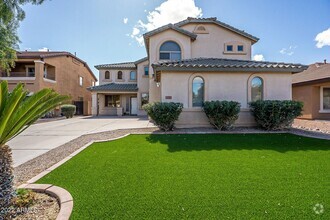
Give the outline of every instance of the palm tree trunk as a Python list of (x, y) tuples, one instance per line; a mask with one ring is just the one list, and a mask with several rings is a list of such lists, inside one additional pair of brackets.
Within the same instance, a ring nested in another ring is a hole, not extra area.
[(6, 145), (2, 145), (4, 146), (0, 146), (0, 219), (5, 219), (9, 214), (8, 212), (11, 205), (12, 199), (14, 195), (13, 181), (14, 175), (13, 177), (12, 156), (11, 149)]

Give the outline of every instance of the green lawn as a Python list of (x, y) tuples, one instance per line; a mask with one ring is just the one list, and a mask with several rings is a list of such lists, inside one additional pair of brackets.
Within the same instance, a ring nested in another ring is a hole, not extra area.
[[(48, 175), (41, 179), (37, 183), (51, 183), (67, 189), (72, 195), (74, 199), (74, 207), (72, 219), (254, 219), (330, 219), (330, 141), (302, 137), (289, 134), (212, 134), (210, 135), (131, 135), (125, 138), (110, 142), (94, 144)], [(313, 210), (314, 204), (322, 204), (324, 208), (324, 214), (317, 215)]]

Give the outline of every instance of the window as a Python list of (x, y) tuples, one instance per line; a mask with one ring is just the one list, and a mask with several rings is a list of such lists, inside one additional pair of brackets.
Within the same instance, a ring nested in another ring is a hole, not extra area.
[(105, 73), (105, 79), (110, 79), (110, 73), (111, 72), (107, 71)]
[(162, 60), (180, 60), (181, 58), (181, 49), (179, 45), (175, 42), (171, 41), (166, 41), (168, 42), (163, 43), (160, 48), (160, 52), (159, 59)]
[(117, 75), (117, 79), (121, 79), (119, 80), (123, 79), (123, 75), (122, 71), (118, 71)]
[(149, 103), (149, 94), (147, 93), (141, 93), (141, 107), (144, 105)]
[(196, 77), (193, 79), (192, 88), (192, 106), (195, 107), (202, 107), (204, 100), (204, 80), (200, 77)]
[(105, 107), (120, 107), (120, 95), (105, 95)]
[(251, 101), (253, 101), (262, 100), (263, 98), (263, 80), (259, 77), (254, 77), (251, 82)]
[(237, 48), (238, 53), (239, 52), (243, 52), (244, 50), (244, 46), (242, 45), (238, 45)]
[(91, 86), (95, 86), (95, 81), (91, 80)]
[(83, 77), (79, 76), (79, 85), (82, 86), (83, 86)]
[(135, 71), (131, 71), (130, 74), (130, 80), (136, 80), (136, 72)]
[(233, 45), (227, 45), (226, 47), (226, 51), (233, 51)]
[(26, 72), (27, 76), (28, 77), (35, 77), (35, 67), (28, 67), (26, 68), (27, 74)]
[(320, 110), (330, 111), (330, 87), (324, 87), (320, 89), (322, 89), (322, 95), (321, 97), (322, 101), (321, 106), (322, 104), (323, 109)]
[(144, 68), (144, 75), (147, 76), (149, 75), (149, 68), (150, 67), (146, 66)]

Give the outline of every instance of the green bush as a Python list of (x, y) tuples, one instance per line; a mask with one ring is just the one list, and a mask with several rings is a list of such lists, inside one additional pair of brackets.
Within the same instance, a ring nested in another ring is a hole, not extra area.
[(238, 115), (240, 111), (240, 103), (233, 101), (205, 101), (203, 107), (203, 109), (207, 116), (211, 125), (213, 125), (216, 129), (221, 130), (228, 130), (233, 127), (234, 122), (238, 119)]
[(143, 106), (143, 108), (147, 113), (150, 118), (154, 121), (155, 125), (159, 127), (161, 130), (165, 131), (169, 131), (173, 130), (175, 122), (176, 121), (178, 120), (179, 116), (182, 111), (183, 107), (183, 103), (172, 103), (174, 102), (166, 103), (156, 102), (154, 103), (150, 103)]
[(67, 118), (72, 118), (76, 112), (76, 107), (75, 105), (65, 104), (67, 105), (62, 105), (61, 108), (61, 113)]
[(258, 125), (264, 129), (269, 130), (280, 130), (291, 127), (293, 121), (296, 117), (300, 116), (303, 108), (303, 103), (298, 101), (284, 100), (263, 100), (265, 101), (258, 100), (260, 101), (251, 102), (250, 105), (252, 111), (256, 121)]

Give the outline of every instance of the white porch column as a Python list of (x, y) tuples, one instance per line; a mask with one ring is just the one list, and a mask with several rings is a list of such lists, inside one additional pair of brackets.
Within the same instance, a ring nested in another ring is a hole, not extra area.
[(96, 92), (92, 92), (92, 116), (97, 116), (98, 114), (98, 94)]

